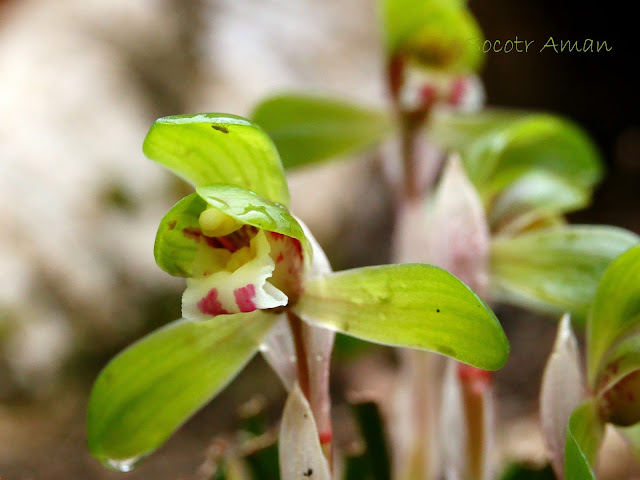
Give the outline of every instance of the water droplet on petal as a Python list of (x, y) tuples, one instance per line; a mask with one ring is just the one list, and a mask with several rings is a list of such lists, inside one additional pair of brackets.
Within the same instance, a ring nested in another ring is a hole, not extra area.
[(293, 355), (289, 357), (289, 361), (292, 363), (295, 363), (296, 361), (296, 357), (297, 356)]
[(140, 456), (138, 457), (134, 457), (127, 459), (107, 459), (103, 462), (106, 466), (110, 468), (124, 473), (132, 471), (137, 465), (144, 457)]
[(321, 355), (317, 355), (316, 357), (316, 361), (318, 362), (322, 362), (323, 358), (323, 356)]

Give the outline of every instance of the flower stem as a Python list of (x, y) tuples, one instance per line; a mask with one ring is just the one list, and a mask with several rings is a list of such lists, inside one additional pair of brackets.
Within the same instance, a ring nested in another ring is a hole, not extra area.
[(290, 311), (287, 311), (287, 316), (293, 339), (296, 353), (297, 365), (297, 375), (300, 388), (308, 401), (311, 401), (310, 387), (309, 370), (306, 349), (302, 329), (302, 320), (296, 315)]

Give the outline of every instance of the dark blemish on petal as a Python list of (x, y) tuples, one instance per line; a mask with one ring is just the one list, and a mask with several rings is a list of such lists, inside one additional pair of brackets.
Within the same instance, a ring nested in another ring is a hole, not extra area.
[(177, 220), (173, 220), (168, 224), (168, 228), (169, 230), (173, 230), (175, 227), (177, 223)]
[(229, 132), (228, 128), (225, 127), (220, 125), (212, 124), (211, 127), (215, 130), (219, 131), (225, 134), (228, 134)]
[(455, 351), (451, 348), (447, 346), (440, 346), (435, 350), (437, 351), (444, 355), (452, 357), (455, 356)]
[(194, 240), (199, 243), (200, 239), (203, 235), (203, 234), (201, 230), (196, 228), (187, 227), (183, 229), (183, 234), (185, 237), (190, 238)]
[(440, 309), (436, 309), (436, 312), (439, 313), (440, 313)]
[(308, 477), (312, 476), (313, 472), (313, 470), (312, 468), (308, 468), (306, 472), (303, 472), (303, 476)]

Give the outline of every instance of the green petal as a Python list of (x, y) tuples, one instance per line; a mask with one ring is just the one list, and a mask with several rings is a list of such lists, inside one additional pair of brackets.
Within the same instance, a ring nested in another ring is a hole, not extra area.
[(145, 138), (143, 150), (147, 157), (162, 164), (176, 174), (196, 186), (201, 186), (224, 183), (243, 187), (252, 190), (268, 200), (288, 205), (289, 201), (289, 193), (278, 153), (272, 141), (262, 130), (247, 120), (236, 116), (225, 114), (211, 113), (207, 114), (185, 115), (165, 117), (156, 121)]
[(562, 214), (585, 207), (589, 203), (590, 195), (587, 189), (576, 187), (564, 179), (546, 171), (533, 171), (524, 175), (503, 191), (489, 209), (490, 222), (494, 226), (502, 224), (523, 215), (528, 215), (535, 211), (541, 216), (546, 216), (554, 214)]
[(88, 409), (88, 440), (91, 453), (101, 461), (112, 466), (125, 466), (150, 453), (166, 440), (175, 430), (222, 389), (250, 359), (279, 317), (261, 310), (249, 313), (219, 316), (206, 322), (177, 321), (145, 337), (115, 357), (100, 374), (93, 388)]
[(386, 112), (366, 108), (333, 99), (296, 95), (282, 95), (265, 100), (256, 108), (252, 119), (265, 130), (276, 144), (286, 168), (297, 167), (322, 161), (341, 155), (351, 154), (381, 141), (390, 131), (392, 126), (389, 116)]
[(325, 276), (307, 282), (304, 294), (295, 309), (307, 321), (376, 343), (435, 351), (480, 368), (492, 371), (503, 366), (508, 357), (509, 345), (499, 322), (493, 313), (469, 288), (448, 272), (433, 266), (417, 264), (360, 268)]
[(386, 48), (389, 56), (402, 51), (410, 54), (420, 60), (424, 66), (456, 71), (466, 71), (478, 69), (484, 59), (481, 49), (484, 38), (477, 23), (466, 6), (466, 2), (458, 0), (382, 0), (381, 9)]
[(199, 222), (199, 216), (205, 209), (207, 204), (198, 194), (194, 193), (179, 201), (162, 219), (157, 232), (154, 247), (154, 254), (157, 265), (171, 275), (185, 277), (193, 277), (193, 264), (199, 249), (206, 247), (201, 240), (201, 228)]
[[(638, 345), (637, 341), (629, 338), (610, 354), (611, 358), (605, 360), (605, 355), (619, 339), (637, 328), (640, 323), (640, 246), (636, 246), (619, 257), (611, 264), (602, 277), (588, 322), (587, 331), (588, 379), (591, 387), (595, 387), (599, 382), (599, 377), (606, 373), (606, 365), (622, 359), (640, 366), (638, 355), (635, 350)], [(628, 370), (634, 366), (627, 364), (625, 369)]]
[(602, 177), (602, 164), (596, 148), (584, 131), (571, 122), (553, 115), (498, 110), (472, 114), (440, 114), (435, 116), (430, 126), (430, 136), (441, 148), (460, 151), (469, 176), (484, 198), (490, 198), (497, 194), (514, 181), (529, 173), (541, 171), (552, 174), (579, 189), (591, 189)]
[(199, 187), (195, 190), (201, 198), (211, 206), (234, 218), (242, 223), (295, 238), (300, 241), (305, 253), (305, 261), (311, 261), (311, 247), (300, 224), (287, 208), (279, 204), (271, 202), (262, 198), (253, 192), (242, 188), (228, 185), (213, 185), (204, 187)]
[(587, 480), (596, 478), (592, 470), (604, 433), (604, 426), (598, 416), (597, 409), (592, 403), (587, 402), (575, 409), (571, 416), (568, 427), (565, 447), (564, 480)]
[(554, 312), (570, 311), (584, 316), (595, 297), (598, 283), (607, 266), (620, 254), (637, 243), (639, 239), (636, 235), (623, 229), (605, 226), (566, 226), (535, 231), (510, 238), (497, 238), (492, 242), (491, 255), (492, 298), (507, 302)]

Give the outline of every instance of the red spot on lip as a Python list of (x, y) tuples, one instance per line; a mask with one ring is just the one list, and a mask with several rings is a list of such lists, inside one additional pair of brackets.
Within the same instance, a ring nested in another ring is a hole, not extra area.
[(253, 300), (255, 296), (255, 286), (252, 284), (248, 284), (247, 286), (240, 288), (234, 290), (234, 295), (238, 306), (241, 312), (248, 312), (255, 311), (257, 308)]
[(222, 306), (221, 302), (217, 299), (218, 293), (217, 289), (213, 288), (208, 293), (205, 297), (200, 300), (197, 304), (198, 309), (204, 314), (215, 316), (222, 314), (228, 314), (229, 312), (225, 310)]
[(276, 260), (276, 263), (278, 263), (284, 260), (284, 256), (282, 252), (280, 252)]

